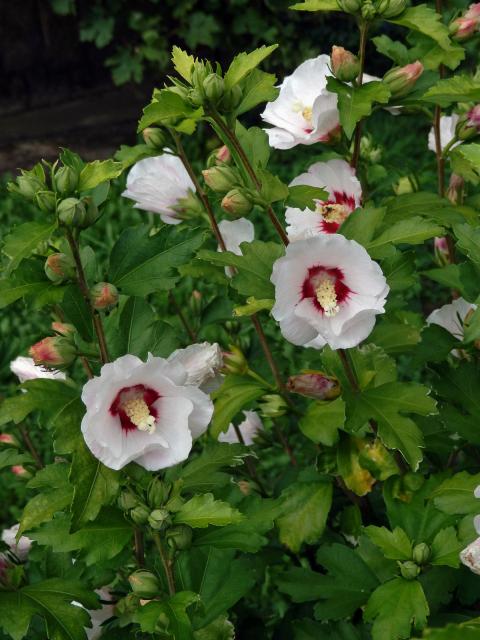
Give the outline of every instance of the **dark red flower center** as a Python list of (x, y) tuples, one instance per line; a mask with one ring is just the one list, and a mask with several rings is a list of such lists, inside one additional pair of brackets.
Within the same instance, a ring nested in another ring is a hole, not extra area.
[(351, 291), (344, 281), (344, 275), (341, 269), (317, 265), (309, 268), (307, 276), (304, 281), (302, 287), (302, 299), (306, 298), (311, 299), (315, 307), (323, 314), (330, 316), (336, 315), (342, 303), (346, 301), (350, 295)]
[(158, 417), (158, 412), (154, 404), (160, 396), (158, 392), (151, 388), (141, 384), (128, 387), (124, 387), (118, 392), (109, 409), (112, 416), (119, 417), (122, 429), (127, 433), (137, 429), (144, 431), (153, 432), (154, 428), (154, 423)]
[(330, 199), (326, 201), (319, 201), (317, 211), (321, 214), (322, 218), (320, 222), (320, 227), (324, 233), (336, 233), (345, 220), (354, 209), (356, 205), (354, 197), (343, 192), (339, 192), (335, 191)]

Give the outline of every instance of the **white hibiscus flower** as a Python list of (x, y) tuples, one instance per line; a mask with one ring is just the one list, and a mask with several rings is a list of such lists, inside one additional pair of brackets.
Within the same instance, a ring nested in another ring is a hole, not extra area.
[(287, 248), (285, 256), (275, 261), (271, 279), (275, 286), (275, 303), (271, 314), (279, 322), (283, 337), (294, 344), (321, 349), (327, 343), (332, 349), (355, 347), (370, 334), (375, 324), (375, 315), (383, 313), (389, 288), (378, 264), (372, 260), (365, 249), (355, 241), (347, 239), (339, 234), (324, 234), (291, 243)]
[(125, 355), (103, 366), (99, 376), (88, 381), (83, 388), (82, 399), (87, 409), (81, 427), (85, 442), (95, 457), (110, 468), (119, 469), (133, 461), (149, 470), (157, 470), (174, 465), (186, 459), (190, 452), (193, 440), (205, 432), (213, 412), (213, 405), (209, 397), (192, 382), (202, 383), (203, 379), (195, 368), (187, 370), (189, 358), (181, 350), (167, 360), (149, 355), (147, 363), (132, 355)]
[(440, 308), (435, 310), (428, 316), (426, 320), (428, 324), (435, 324), (444, 328), (460, 341), (463, 341), (464, 329), (463, 325), (466, 317), (469, 313), (477, 308), (476, 305), (470, 303), (460, 297), (449, 304), (444, 305)]
[(9, 546), (10, 551), (16, 555), (21, 562), (24, 562), (27, 558), (32, 544), (32, 540), (26, 536), (21, 536), (17, 543), (16, 536), (19, 529), (19, 523), (7, 529), (3, 530), (1, 538), (3, 542)]
[[(240, 246), (243, 242), (252, 242), (254, 239), (254, 226), (252, 222), (245, 218), (240, 218), (231, 221), (227, 220), (222, 220), (218, 226), (227, 250), (237, 255), (243, 255)], [(236, 271), (231, 267), (225, 267), (225, 272), (228, 277), (232, 277)], [(219, 246), (218, 251), (222, 250)]]
[(42, 378), (49, 379), (58, 379), (63, 380), (67, 378), (64, 372), (43, 369), (41, 365), (35, 365), (34, 360), (29, 357), (19, 356), (10, 363), (10, 369), (17, 377), (21, 383), (30, 380)]
[[(459, 118), (460, 117), (455, 113), (450, 116), (442, 116), (440, 120), (440, 141), (442, 150), (452, 141), (455, 136), (455, 131)], [(436, 153), (435, 135), (433, 126), (430, 130), (428, 137), (428, 149)], [(456, 147), (461, 142), (459, 141), (452, 146), (452, 148)]]
[(309, 167), (308, 172), (300, 175), (293, 180), (289, 186), (302, 185), (324, 188), (330, 194), (326, 201), (317, 201), (317, 206), (314, 211), (308, 208), (303, 210), (290, 207), (286, 208), (287, 233), (290, 241), (295, 241), (323, 233), (335, 233), (352, 211), (360, 206), (362, 193), (360, 183), (356, 177), (354, 169), (344, 160), (336, 159), (326, 162), (318, 162)]
[[(256, 436), (263, 428), (263, 424), (257, 412), (253, 411), (243, 411), (245, 418), (237, 427), (243, 438), (245, 445), (249, 446), (253, 444)], [(232, 423), (225, 433), (221, 433), (218, 438), (218, 441), (232, 444), (240, 442), (236, 431)]]
[(274, 127), (266, 130), (271, 148), (289, 149), (299, 144), (311, 145), (317, 142), (328, 142), (339, 130), (339, 115), (337, 107), (337, 95), (326, 90), (327, 77), (332, 75), (329, 68), (330, 62), (330, 56), (323, 54), (316, 58), (306, 60), (291, 75), (286, 77), (280, 87), (280, 94), (275, 101), (268, 103), (262, 115), (263, 120)]
[(219, 373), (223, 365), (223, 355), (219, 345), (216, 343), (212, 344), (206, 342), (189, 345), (187, 348), (177, 350), (169, 356), (168, 362), (179, 363), (187, 370), (187, 377), (186, 384), (196, 386), (206, 393), (210, 393), (217, 389), (222, 383), (224, 377)]
[(182, 221), (176, 208), (181, 200), (187, 197), (190, 191), (195, 192), (195, 187), (180, 158), (174, 155), (166, 153), (159, 156), (142, 159), (131, 168), (127, 178), (127, 188), (121, 195), (135, 201), (135, 207), (160, 214), (162, 221), (167, 224), (178, 224)]

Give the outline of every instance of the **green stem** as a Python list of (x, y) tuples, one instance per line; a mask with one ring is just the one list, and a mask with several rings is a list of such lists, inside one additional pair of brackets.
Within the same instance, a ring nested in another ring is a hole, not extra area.
[[(365, 55), (368, 30), (368, 22), (362, 21), (359, 26), (360, 35), (359, 50), (358, 56), (360, 63), (360, 71), (357, 80), (357, 86), (359, 87), (362, 85), (365, 62)], [(363, 123), (360, 121), (356, 124), (354, 139), (354, 147), (351, 162), (351, 166), (357, 171), (360, 154), (360, 151), (362, 128)]]
[(173, 572), (173, 561), (168, 556), (167, 551), (164, 546), (159, 533), (157, 532), (153, 532), (152, 535), (163, 565), (166, 578), (170, 595), (174, 595), (176, 593), (176, 589)]
[(189, 337), (192, 342), (196, 342), (197, 337), (196, 334), (188, 322), (181, 308), (177, 302), (172, 292), (169, 292), (168, 296), (170, 304), (172, 305), (180, 321)]

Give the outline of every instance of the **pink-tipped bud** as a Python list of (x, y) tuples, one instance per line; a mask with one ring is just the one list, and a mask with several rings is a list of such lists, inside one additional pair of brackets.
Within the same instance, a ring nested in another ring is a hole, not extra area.
[(47, 337), (30, 347), (29, 354), (33, 359), (36, 365), (42, 365), (46, 367), (56, 369), (67, 366), (75, 360), (76, 356), (76, 349), (69, 340), (64, 337), (56, 336), (54, 337)]
[(21, 465), (15, 465), (11, 467), (11, 472), (15, 475), (21, 477), (27, 478), (27, 479), (31, 477), (32, 474), (24, 467)]
[(307, 372), (302, 374), (291, 376), (288, 380), (287, 385), (287, 389), (291, 392), (319, 400), (332, 400), (338, 397), (340, 393), (340, 385), (337, 379), (320, 372)]
[(52, 329), (55, 333), (63, 336), (67, 336), (72, 334), (76, 331), (74, 325), (66, 323), (61, 322), (57, 322), (53, 321), (51, 325)]
[(161, 129), (152, 127), (150, 127), (143, 130), (142, 134), (145, 142), (149, 147), (156, 149), (163, 149), (166, 143), (166, 139), (165, 135)]
[(75, 267), (73, 259), (69, 256), (63, 253), (55, 253), (47, 257), (44, 267), (45, 273), (49, 279), (55, 284), (61, 284), (66, 280), (74, 278), (75, 274)]
[(480, 21), (480, 2), (476, 3), (474, 3), (470, 5), (465, 15), (466, 18), (472, 19), (476, 19)]
[(231, 155), (230, 151), (226, 145), (224, 145), (218, 149), (215, 154), (215, 159), (217, 164), (228, 164), (230, 163), (232, 158)]
[(248, 371), (248, 363), (243, 353), (240, 349), (234, 345), (229, 345), (230, 351), (228, 352), (223, 352), (223, 369), (226, 373), (230, 373), (234, 374), (243, 375)]
[(243, 190), (236, 188), (227, 193), (222, 200), (221, 205), (224, 210), (225, 211), (234, 217), (241, 217), (247, 215), (252, 209), (253, 205), (251, 200)]
[(449, 200), (454, 204), (456, 204), (460, 202), (464, 186), (464, 179), (460, 176), (454, 173), (453, 173), (450, 178), (449, 184), (446, 195)]
[(459, 41), (463, 41), (467, 40), (473, 36), (478, 29), (479, 25), (479, 18), (468, 17), (465, 15), (454, 20), (450, 25), (449, 30), (451, 35), (454, 40)]
[(445, 266), (450, 263), (449, 255), (448, 242), (446, 237), (436, 237), (434, 240), (434, 250), (436, 262), (441, 266)]
[(392, 96), (397, 98), (407, 95), (412, 89), (419, 78), (422, 74), (424, 69), (423, 65), (419, 60), (401, 67), (396, 67), (392, 69), (384, 76), (383, 81), (390, 88)]
[(357, 78), (360, 72), (360, 62), (357, 56), (344, 48), (337, 46), (332, 46), (331, 61), (332, 71), (335, 77), (341, 81), (350, 82)]
[(467, 113), (468, 123), (471, 127), (475, 127), (477, 130), (477, 132), (480, 132), (480, 104), (477, 104)]
[(0, 436), (0, 445), (12, 446), (17, 447), (19, 446), (19, 443), (17, 439), (12, 435), (8, 433), (1, 433)]
[(205, 182), (214, 192), (221, 193), (226, 193), (231, 190), (234, 185), (239, 184), (240, 179), (238, 173), (234, 167), (224, 166), (215, 166), (202, 171)]
[(106, 310), (111, 308), (118, 303), (119, 296), (117, 288), (113, 284), (106, 282), (100, 282), (93, 286), (90, 291), (90, 297), (94, 308), (98, 310)]
[(471, 110), (461, 116), (458, 121), (455, 129), (455, 133), (458, 139), (463, 140), (468, 140), (477, 136), (480, 132), (480, 105), (475, 105)]

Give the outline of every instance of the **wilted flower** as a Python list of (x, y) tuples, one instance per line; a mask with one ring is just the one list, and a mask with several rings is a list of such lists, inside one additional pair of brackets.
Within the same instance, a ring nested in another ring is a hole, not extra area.
[(343, 160), (334, 159), (327, 162), (318, 162), (309, 167), (308, 172), (300, 175), (291, 182), (289, 186), (304, 185), (323, 188), (330, 194), (327, 201), (317, 201), (316, 210), (292, 208), (286, 208), (287, 233), (290, 241), (295, 241), (324, 233), (335, 233), (341, 225), (354, 209), (360, 206), (362, 193), (360, 184), (355, 175), (355, 171)]
[(157, 470), (171, 466), (186, 459), (190, 452), (193, 439), (205, 432), (214, 410), (210, 398), (193, 383), (201, 377), (193, 365), (189, 371), (182, 361), (182, 354), (176, 353), (168, 359), (150, 356), (146, 363), (134, 355), (125, 355), (103, 366), (99, 376), (88, 381), (83, 388), (82, 399), (86, 407), (86, 413), (82, 421), (81, 429), (86, 443), (93, 455), (110, 468), (120, 469), (133, 460), (148, 470)]
[(339, 382), (336, 377), (329, 376), (321, 372), (311, 371), (289, 377), (287, 384), (287, 388), (290, 392), (299, 394), (304, 396), (321, 400), (331, 400), (336, 398), (340, 393), (340, 387)]
[(47, 337), (36, 343), (30, 347), (29, 352), (33, 359), (36, 365), (42, 365), (53, 368), (57, 368), (70, 365), (75, 360), (76, 356), (76, 350), (73, 344), (67, 338), (59, 336)]
[(361, 245), (338, 234), (322, 235), (292, 243), (287, 247), (285, 256), (275, 261), (271, 279), (275, 286), (275, 303), (271, 314), (279, 322), (283, 337), (294, 344), (320, 349), (327, 344), (333, 349), (355, 347), (370, 334), (375, 324), (375, 316), (384, 312), (384, 306), (389, 289), (379, 265), (371, 259), (367, 252)]
[[(253, 444), (256, 436), (263, 428), (263, 424), (257, 412), (253, 411), (243, 411), (245, 418), (237, 427), (243, 438), (244, 443), (249, 446)], [(225, 433), (221, 433), (218, 438), (218, 441), (232, 444), (240, 442), (233, 424), (231, 424)]]
[(262, 115), (264, 121), (275, 127), (266, 131), (269, 137), (270, 146), (279, 149), (288, 149), (300, 144), (310, 145), (319, 142), (329, 142), (337, 133), (339, 129), (339, 114), (337, 108), (337, 95), (326, 90), (327, 78), (332, 75), (329, 69), (330, 59), (328, 55), (322, 54), (316, 58), (306, 60), (291, 75), (286, 77), (280, 87), (280, 94), (276, 100), (267, 104), (266, 108)]
[(428, 324), (435, 324), (441, 326), (449, 332), (456, 338), (461, 341), (464, 335), (464, 323), (465, 319), (469, 313), (477, 308), (476, 305), (470, 303), (460, 297), (452, 301), (452, 303), (444, 305), (440, 308), (435, 310), (428, 316), (426, 320)]
[[(442, 116), (440, 120), (440, 140), (442, 151), (455, 137), (455, 131), (459, 118), (457, 114), (454, 113), (450, 116)], [(432, 127), (428, 136), (428, 149), (436, 153), (435, 135), (434, 128)], [(453, 148), (461, 142), (457, 142), (451, 147)]]
[(19, 529), (19, 524), (15, 524), (11, 528), (3, 530), (1, 538), (3, 542), (9, 546), (11, 552), (15, 554), (20, 561), (24, 562), (28, 556), (28, 554), (32, 545), (32, 540), (25, 536), (21, 536), (17, 543), (16, 537)]
[(218, 343), (212, 343), (204, 342), (190, 345), (183, 349), (179, 349), (173, 352), (168, 358), (168, 362), (177, 363), (181, 364), (185, 369), (187, 373), (187, 378), (185, 384), (198, 387), (206, 393), (210, 393), (219, 387), (223, 380), (223, 376), (219, 373), (223, 366), (223, 355)]
[(10, 369), (18, 378), (21, 383), (26, 381), (40, 378), (53, 379), (60, 379), (64, 380), (66, 377), (65, 373), (58, 371), (44, 369), (40, 366), (35, 364), (33, 358), (21, 356), (16, 357), (10, 364)]
[(127, 177), (127, 188), (122, 195), (135, 201), (135, 207), (159, 214), (163, 222), (169, 224), (177, 224), (181, 222), (181, 218), (176, 208), (181, 200), (187, 197), (190, 191), (195, 191), (195, 187), (182, 162), (179, 157), (169, 154), (164, 154), (159, 156), (142, 159), (133, 166)]

